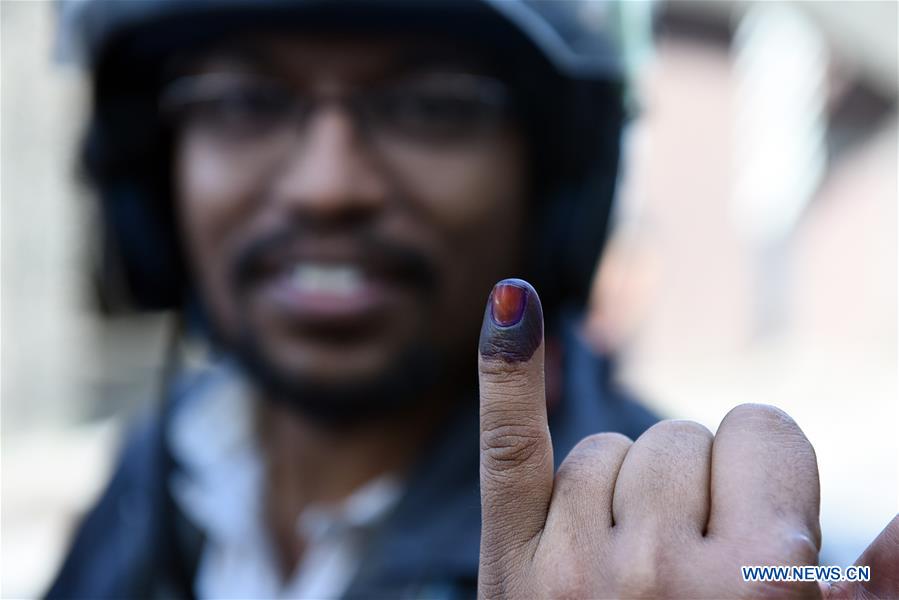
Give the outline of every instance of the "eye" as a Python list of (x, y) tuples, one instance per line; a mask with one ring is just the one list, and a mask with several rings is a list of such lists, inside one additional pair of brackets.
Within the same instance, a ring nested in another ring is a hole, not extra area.
[(502, 84), (486, 78), (461, 76), (424, 79), (382, 89), (370, 99), (370, 111), (376, 124), (403, 135), (441, 139), (454, 139), (471, 135), (499, 125), (507, 115), (507, 98)]
[(288, 122), (291, 117), (293, 102), (290, 92), (275, 84), (265, 82), (245, 81), (225, 76), (210, 76), (180, 79), (162, 98), (162, 105), (165, 112), (183, 127), (203, 128), (220, 135), (249, 136), (265, 133)]
[(231, 89), (223, 90), (219, 94), (211, 96), (204, 102), (198, 102), (193, 110), (195, 120), (235, 133), (250, 134), (264, 132), (281, 125), (289, 119), (291, 103), (289, 96), (277, 89), (247, 86), (237, 86)]
[(395, 99), (394, 103), (387, 107), (392, 117), (400, 119), (445, 124), (479, 120), (490, 112), (479, 103), (478, 99), (455, 94), (451, 91), (428, 90), (412, 92)]

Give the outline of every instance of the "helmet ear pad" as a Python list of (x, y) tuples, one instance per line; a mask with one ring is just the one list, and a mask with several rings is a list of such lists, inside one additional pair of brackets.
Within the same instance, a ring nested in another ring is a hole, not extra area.
[[(609, 226), (611, 207), (616, 187), (615, 173), (596, 173), (591, 177), (592, 181), (559, 189), (539, 205), (538, 215), (533, 224), (535, 243), (530, 246), (527, 259), (532, 280), (540, 292), (543, 304), (554, 309), (568, 308), (580, 310), (587, 305), (595, 270), (603, 248)], [(559, 310), (545, 310), (548, 317), (557, 314)]]
[(170, 205), (160, 206), (160, 199), (135, 182), (107, 182), (100, 193), (101, 209), (102, 248), (98, 269), (98, 295), (103, 309), (111, 313), (128, 306), (138, 309), (159, 310), (180, 307), (183, 295), (184, 271)]
[[(540, 118), (538, 122), (555, 124), (549, 134), (538, 138), (546, 146), (537, 150), (535, 163), (538, 174), (548, 171), (547, 176), (535, 182), (537, 201), (533, 203), (531, 242), (527, 249), (528, 275), (539, 290), (548, 315), (556, 313), (556, 308), (583, 309), (588, 303), (595, 271), (610, 227), (619, 171), (621, 138), (625, 122), (625, 113), (620, 85), (607, 82), (599, 83), (578, 82), (568, 92), (554, 119)], [(551, 165), (550, 169), (542, 169), (542, 165)]]
[(161, 65), (133, 61), (128, 63), (122, 54), (110, 53), (94, 72), (92, 117), (81, 146), (80, 167), (87, 180), (95, 186), (99, 209), (100, 249), (94, 265), (97, 298), (102, 311), (112, 313), (133, 310), (161, 310), (181, 307), (186, 279), (173, 203), (170, 167), (172, 159), (172, 132), (160, 120), (157, 99)]

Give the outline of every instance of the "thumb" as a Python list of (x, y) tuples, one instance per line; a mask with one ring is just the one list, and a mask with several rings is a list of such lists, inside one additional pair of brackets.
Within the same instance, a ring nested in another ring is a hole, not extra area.
[(899, 514), (897, 514), (858, 559), (854, 565), (870, 566), (870, 581), (864, 582), (841, 582), (825, 587), (824, 598), (828, 600), (845, 599), (889, 598), (899, 598)]
[(497, 283), (490, 295), (484, 317), (479, 344), (480, 418), (480, 472), (482, 516), (481, 565), (505, 564), (516, 555), (520, 556), (543, 529), (553, 488), (553, 456), (547, 421), (544, 382), (543, 316), (540, 301), (533, 287), (520, 279), (507, 279)]

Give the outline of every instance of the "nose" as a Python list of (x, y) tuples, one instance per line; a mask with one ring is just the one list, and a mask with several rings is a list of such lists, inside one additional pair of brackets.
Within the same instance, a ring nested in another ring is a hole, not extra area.
[(361, 137), (350, 115), (339, 106), (323, 106), (310, 118), (302, 137), (273, 174), (271, 191), (275, 202), (295, 216), (311, 220), (327, 222), (355, 221), (371, 217), (384, 206), (387, 193), (387, 184), (383, 171)]

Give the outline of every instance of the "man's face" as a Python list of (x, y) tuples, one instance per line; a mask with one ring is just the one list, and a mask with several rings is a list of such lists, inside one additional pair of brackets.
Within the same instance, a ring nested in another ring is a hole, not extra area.
[(270, 35), (223, 46), (191, 64), (188, 76), (173, 85), (169, 100), (181, 110), (176, 140), (175, 181), (179, 218), (195, 281), (221, 337), (230, 345), (248, 345), (280, 379), (327, 388), (376, 386), (387, 373), (401, 373), (421, 352), (439, 357), (450, 365), (474, 363), (479, 322), (491, 283), (519, 270), (526, 194), (526, 159), (523, 140), (509, 117), (502, 84), (479, 70), (471, 60), (448, 46), (414, 40), (344, 39)]

